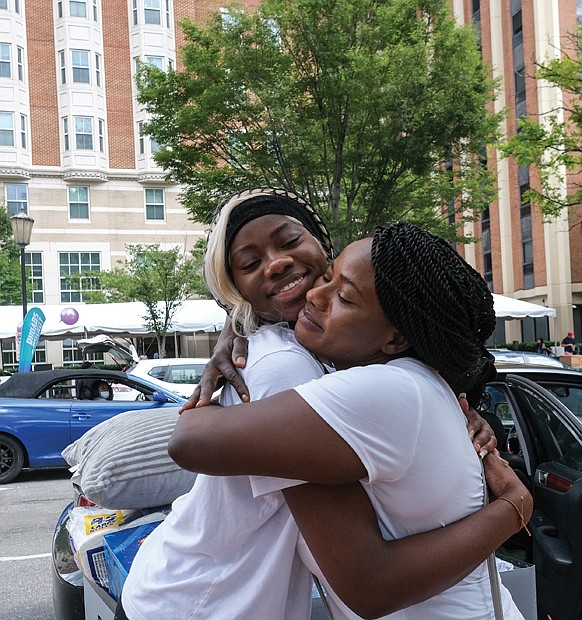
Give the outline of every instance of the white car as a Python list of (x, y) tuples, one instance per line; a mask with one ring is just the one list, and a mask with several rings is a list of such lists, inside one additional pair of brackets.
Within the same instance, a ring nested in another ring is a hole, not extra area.
[[(77, 341), (77, 346), (84, 354), (95, 353), (109, 353), (118, 364), (127, 366), (127, 374), (143, 378), (188, 399), (199, 381), (208, 358), (176, 358), (140, 359), (133, 345), (124, 345), (106, 335), (100, 335), (92, 338)], [(121, 399), (121, 395), (115, 395), (115, 399)]]
[(161, 386), (187, 398), (191, 395), (194, 389), (199, 382), (208, 358), (162, 358), (141, 360), (127, 370), (128, 374), (145, 378), (150, 382)]

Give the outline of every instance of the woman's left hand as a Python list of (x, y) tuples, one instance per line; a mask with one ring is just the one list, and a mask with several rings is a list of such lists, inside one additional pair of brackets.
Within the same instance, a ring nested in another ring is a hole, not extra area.
[(488, 423), (478, 414), (476, 410), (470, 407), (465, 394), (460, 394), (458, 398), (461, 407), (468, 421), (467, 425), (469, 436), (472, 440), (474, 448), (481, 458), (485, 456), (496, 448), (497, 442), (494, 432)]

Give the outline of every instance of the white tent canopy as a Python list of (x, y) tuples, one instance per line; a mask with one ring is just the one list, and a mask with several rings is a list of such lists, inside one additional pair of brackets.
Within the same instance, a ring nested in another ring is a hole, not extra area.
[(497, 318), (512, 319), (521, 319), (529, 317), (537, 318), (542, 317), (555, 317), (557, 313), (555, 309), (497, 294), (493, 294), (495, 314)]
[[(144, 327), (145, 305), (140, 302), (97, 304), (39, 305), (46, 318), (41, 334), (42, 339), (60, 339), (70, 337), (84, 337), (88, 335), (103, 334), (133, 336), (148, 335), (147, 331)], [(225, 311), (212, 300), (190, 300), (184, 302), (175, 315), (168, 333), (187, 333), (220, 331), (223, 327), (226, 317)], [(501, 295), (493, 294), (496, 318), (515, 319), (530, 317), (556, 316), (555, 309), (511, 298)], [(15, 338), (17, 327), (22, 321), (22, 308), (18, 306), (2, 306), (0, 310), (0, 340)], [(74, 307), (80, 317), (73, 325), (67, 325), (61, 318), (61, 312)]]
[[(133, 336), (147, 335), (148, 331), (144, 327), (144, 317), (147, 313), (145, 305), (141, 302), (126, 302), (128, 303), (94, 304), (43, 305), (35, 306), (41, 309), (46, 318), (41, 334), (42, 339), (60, 339), (70, 337), (78, 338), (100, 333)], [(223, 327), (226, 316), (225, 311), (212, 300), (190, 300), (184, 302), (176, 312), (168, 333), (187, 333), (220, 331)], [(0, 311), (0, 340), (15, 338), (17, 327), (22, 321), (22, 308), (18, 306), (1, 306)], [(66, 324), (61, 317), (63, 311), (72, 308), (78, 313), (78, 319), (71, 325)]]

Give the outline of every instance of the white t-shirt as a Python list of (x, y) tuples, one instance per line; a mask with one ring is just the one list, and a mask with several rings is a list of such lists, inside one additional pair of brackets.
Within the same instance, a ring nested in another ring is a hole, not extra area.
[[(311, 576), (297, 555), (298, 530), (280, 491), (260, 498), (253, 498), (249, 476), (222, 477), (198, 475), (191, 491), (174, 502), (172, 511), (163, 523), (147, 538), (136, 556), (125, 584), (122, 597), (123, 606), (129, 620), (150, 620), (154, 618), (229, 620), (303, 620), (309, 617), (311, 602)], [(253, 399), (259, 399), (322, 376), (324, 371), (320, 363), (296, 342), (292, 331), (281, 326), (271, 326), (262, 329), (250, 338), (247, 366), (241, 372)], [(227, 386), (222, 391), (220, 404), (229, 405), (240, 402), (233, 387)]]
[[(375, 509), (385, 539), (399, 539), (412, 534), (432, 530), (458, 520), (482, 507), (483, 491), (480, 462), (467, 436), (466, 420), (452, 391), (437, 373), (417, 360), (404, 358), (382, 365), (373, 365), (330, 374), (321, 379), (295, 388), (301, 396), (357, 453), (369, 474), (362, 482)], [(493, 618), (491, 592), (487, 568), (485, 562), (461, 582), (429, 600), (388, 616), (409, 620), (481, 620)], [(358, 617), (327, 587), (335, 620)], [(505, 620), (522, 618), (508, 591), (502, 587)], [(273, 491), (275, 479), (253, 479), (253, 490), (257, 496)], [(304, 542), (299, 551), (307, 566), (326, 583)], [(288, 486), (290, 481), (279, 480), (279, 489)]]

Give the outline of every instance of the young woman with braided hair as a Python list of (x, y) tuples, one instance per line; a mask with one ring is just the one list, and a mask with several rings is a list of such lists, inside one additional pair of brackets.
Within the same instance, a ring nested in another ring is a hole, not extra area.
[[(377, 230), (374, 240), (359, 241), (345, 249), (309, 293), (294, 330), (298, 341), (321, 358), (334, 364), (338, 372), (267, 399), (221, 409), (209, 407), (183, 413), (170, 444), (170, 453), (181, 466), (215, 476), (250, 475), (255, 498), (270, 497), (281, 488), (319, 567), (304, 547), (301, 552), (306, 564), (327, 583), (335, 618), (355, 618), (339, 597), (359, 614), (374, 617), (411, 605), (394, 617), (410, 619), (493, 618), (487, 568), (464, 557), (471, 541), (435, 552), (436, 542), (421, 538), (434, 532), (403, 540), (407, 536), (446, 526), (444, 532), (463, 523), (453, 523), (478, 511), (483, 501), (480, 462), (466, 438), (465, 422), (453, 390), (466, 392), (474, 403), (494, 369), (483, 345), (494, 327), (493, 300), (481, 277), (444, 242), (405, 222)], [(419, 540), (415, 557), (392, 555), (405, 560), (407, 570), (416, 564), (415, 578), (398, 582), (399, 565), (389, 567), (382, 543), (366, 546), (371, 539), (338, 520), (330, 506), (341, 506), (341, 485), (347, 485), (346, 502), (360, 480), (376, 512), (384, 538), (400, 544)], [(531, 497), (494, 452), (484, 458), (491, 486), (500, 499), (484, 509), (513, 515), (515, 532), (531, 516)], [(446, 591), (434, 582), (436, 564), (457, 574)], [(522, 618), (507, 591), (502, 588), (505, 619)], [(455, 562), (468, 562), (463, 569), (450, 569)], [(427, 585), (433, 598), (414, 605), (426, 597)]]

